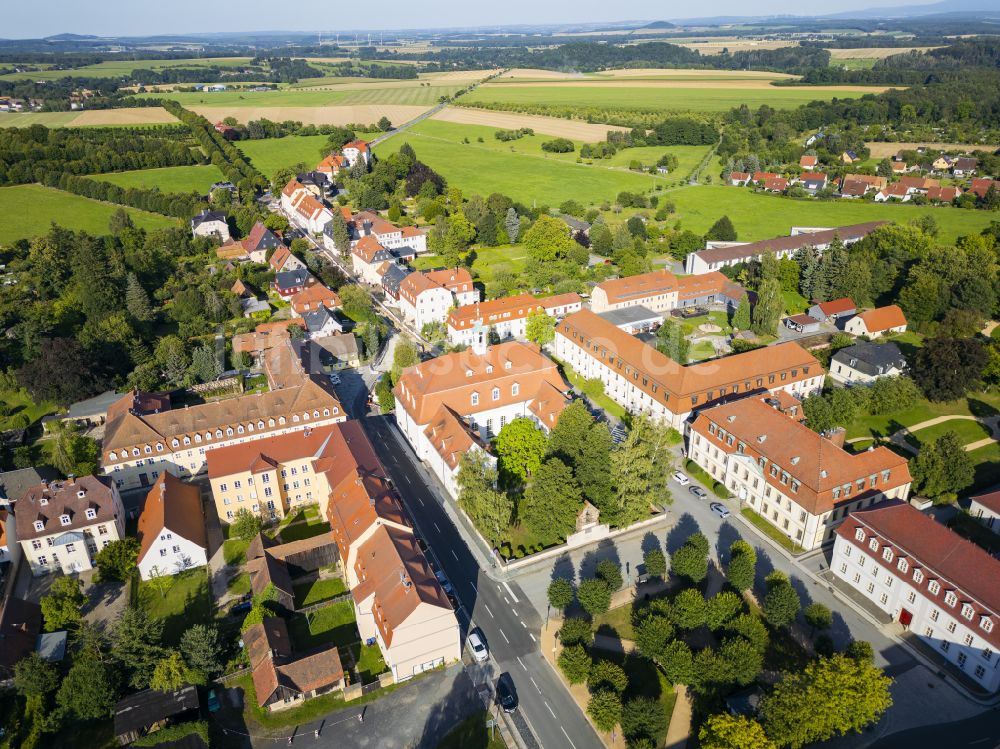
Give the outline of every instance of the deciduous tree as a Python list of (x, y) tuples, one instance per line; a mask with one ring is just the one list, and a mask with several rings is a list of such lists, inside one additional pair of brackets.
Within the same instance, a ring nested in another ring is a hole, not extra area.
[(564, 577), (554, 577), (550, 583), (547, 592), (549, 605), (556, 610), (563, 611), (571, 604), (575, 596), (575, 590), (572, 582)]
[(785, 627), (792, 623), (800, 611), (801, 603), (799, 596), (786, 575), (779, 571), (773, 571), (766, 579), (766, 585), (767, 591), (764, 598), (763, 609), (768, 620), (774, 627)]
[(560, 220), (550, 216), (541, 215), (524, 234), (522, 242), (526, 249), (530, 258), (539, 262), (551, 262), (565, 257), (575, 244), (570, 235), (568, 226)]
[(571, 617), (564, 620), (563, 624), (558, 633), (559, 640), (564, 646), (581, 645), (589, 647), (593, 641), (593, 631), (591, 623), (587, 620), (580, 617)]
[(81, 611), (86, 599), (81, 589), (82, 583), (78, 579), (68, 576), (61, 576), (54, 579), (47, 594), (41, 598), (40, 605), (45, 624), (45, 630), (51, 632), (71, 628), (79, 624), (81, 617)]
[(107, 543), (98, 553), (95, 558), (95, 563), (100, 571), (102, 580), (116, 580), (124, 583), (134, 574), (140, 549), (138, 541), (130, 536), (125, 538)]
[(667, 727), (667, 718), (661, 705), (654, 699), (642, 696), (634, 698), (624, 703), (620, 723), (623, 735), (631, 748), (636, 740), (646, 739), (653, 742), (659, 742)]
[(244, 541), (250, 541), (260, 533), (263, 526), (263, 523), (259, 515), (251, 512), (245, 508), (239, 508), (235, 514), (232, 522), (230, 525), (230, 531), (231, 535)]
[(757, 721), (745, 716), (734, 716), (727, 713), (721, 713), (710, 717), (702, 726), (699, 732), (699, 738), (701, 749), (776, 749), (775, 744), (767, 738), (763, 728)]
[(577, 589), (577, 598), (584, 610), (592, 616), (597, 616), (608, 611), (611, 599), (611, 592), (606, 582), (598, 578), (589, 578), (580, 582)]
[(109, 667), (102, 661), (97, 653), (85, 652), (77, 655), (57, 694), (57, 704), (70, 715), (82, 721), (88, 721), (108, 718), (117, 698), (117, 684)]
[(582, 492), (569, 467), (559, 458), (549, 457), (540, 465), (519, 506), (518, 512), (521, 519), (543, 543), (550, 544), (565, 538), (575, 528), (576, 518), (582, 504)]
[(653, 507), (669, 504), (672, 500), (666, 486), (666, 476), (672, 465), (672, 454), (669, 449), (670, 441), (668, 430), (642, 414), (633, 420), (632, 427), (626, 438), (611, 455), (611, 482), (615, 492), (607, 505), (601, 508), (602, 520), (619, 527), (623, 527), (648, 517)]
[(493, 445), (497, 458), (500, 479), (502, 484), (509, 487), (523, 486), (538, 469), (542, 462), (546, 449), (547, 440), (545, 434), (538, 428), (533, 420), (523, 417), (514, 419), (504, 425), (495, 439)]
[(702, 533), (694, 533), (685, 541), (684, 545), (672, 555), (671, 568), (676, 574), (689, 579), (692, 583), (697, 584), (707, 576), (708, 568), (708, 541)]
[(541, 347), (551, 343), (554, 339), (554, 335), (555, 319), (542, 310), (536, 310), (528, 315), (526, 323), (526, 338)]
[(698, 590), (691, 588), (685, 588), (675, 597), (670, 608), (670, 613), (673, 623), (679, 628), (689, 630), (697, 628), (705, 624), (707, 607), (705, 599)]
[(665, 554), (658, 548), (646, 550), (643, 557), (646, 573), (654, 577), (662, 579), (666, 577), (667, 567)]
[(705, 624), (713, 631), (721, 628), (741, 613), (744, 606), (742, 598), (731, 591), (721, 591), (707, 601), (707, 605), (705, 613)]
[(621, 718), (622, 705), (620, 693), (605, 689), (593, 693), (588, 703), (587, 712), (594, 722), (598, 729), (606, 732), (610, 731), (617, 725)]
[(756, 552), (752, 545), (743, 540), (739, 539), (731, 543), (729, 564), (727, 568), (727, 577), (731, 585), (739, 591), (744, 591), (752, 588), (756, 572)]
[(610, 690), (619, 694), (623, 693), (628, 685), (628, 678), (624, 669), (619, 665), (611, 661), (599, 659), (593, 663), (587, 681), (588, 689), (593, 693), (603, 690)]
[(589, 674), (592, 662), (590, 656), (582, 645), (572, 645), (563, 648), (558, 658), (558, 664), (564, 675), (571, 684), (580, 684), (585, 682)]

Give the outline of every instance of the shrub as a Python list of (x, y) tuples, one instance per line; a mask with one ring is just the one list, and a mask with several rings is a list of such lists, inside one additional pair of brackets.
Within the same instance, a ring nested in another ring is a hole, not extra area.
[(592, 661), (585, 648), (581, 645), (572, 645), (563, 649), (558, 658), (558, 664), (564, 675), (571, 684), (579, 684), (586, 681), (590, 672)]
[(593, 639), (593, 631), (590, 622), (580, 617), (572, 617), (566, 619), (558, 633), (560, 641), (564, 647), (575, 645), (590, 645)]

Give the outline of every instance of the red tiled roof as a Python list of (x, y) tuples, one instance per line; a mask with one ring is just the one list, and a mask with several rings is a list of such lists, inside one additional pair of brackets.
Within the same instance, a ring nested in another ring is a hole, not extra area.
[(572, 292), (562, 294), (539, 298), (538, 303), (547, 310), (565, 306), (582, 304), (582, 299), (579, 294)]
[[(15, 503), (15, 517), (17, 536), (19, 542), (57, 533), (75, 531), (101, 523), (116, 521), (116, 507), (110, 478), (88, 475), (77, 477), (71, 482), (67, 480), (44, 483), (29, 488)], [(42, 530), (36, 530), (34, 524), (37, 520), (43, 523)], [(87, 518), (87, 509), (94, 509), (94, 518)], [(63, 524), (60, 519), (65, 514), (69, 520), (68, 524)]]
[(453, 309), (449, 314), (447, 323), (448, 327), (461, 330), (472, 327), (476, 322), (482, 320), (485, 325), (517, 319), (526, 318), (532, 312), (542, 308), (537, 299), (529, 294), (522, 294), (511, 297), (506, 297), (484, 302), (478, 302)]
[(377, 253), (385, 249), (373, 235), (365, 235), (358, 241), (353, 249), (353, 254), (367, 263), (371, 263)]
[(282, 194), (287, 197), (291, 197), (300, 190), (305, 190), (306, 188), (301, 183), (294, 179), (291, 179), (282, 190)]
[(815, 166), (818, 162), (818, 157), (813, 155), (803, 155), (800, 159), (800, 166), (804, 167), (808, 167)]
[(852, 299), (846, 297), (819, 303), (818, 306), (824, 314), (830, 316), (854, 311), (856, 306)]
[(752, 181), (757, 182), (762, 182), (767, 180), (779, 176), (775, 173), (769, 172), (763, 172), (759, 171), (753, 173)]
[(744, 172), (731, 172), (730, 176), (730, 180), (733, 181), (733, 180), (744, 181), (750, 179), (751, 174)]
[(956, 186), (950, 186), (948, 187), (933, 187), (928, 189), (927, 194), (928, 199), (948, 203), (952, 202), (960, 196), (963, 192), (961, 188)]
[(873, 309), (865, 311), (859, 314), (860, 319), (864, 321), (866, 329), (871, 333), (879, 332), (908, 324), (901, 309), (898, 305), (889, 305), (887, 306)]
[(1000, 491), (990, 493), (971, 497), (971, 500), (977, 502), (985, 507), (989, 508), (995, 512), (1000, 513)]
[(202, 506), (200, 489), (195, 485), (186, 484), (167, 471), (163, 471), (157, 479), (154, 486), (147, 495), (138, 521), (137, 534), (140, 544), (138, 560), (142, 561), (160, 534), (165, 529), (207, 550), (207, 535)]
[(788, 180), (783, 177), (770, 177), (764, 181), (764, 189), (771, 191), (784, 191), (788, 186)]

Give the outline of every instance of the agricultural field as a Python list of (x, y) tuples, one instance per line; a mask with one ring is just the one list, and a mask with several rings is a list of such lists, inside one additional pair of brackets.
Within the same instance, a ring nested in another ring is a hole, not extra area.
[(577, 141), (592, 143), (606, 139), (608, 130), (627, 131), (629, 128), (603, 124), (594, 124), (581, 121), (554, 117), (487, 110), (456, 106), (448, 106), (432, 116), (432, 120), (482, 126), (492, 129), (508, 129), (531, 128), (537, 133), (553, 136), (564, 137)]
[(925, 215), (933, 216), (939, 225), (941, 242), (953, 242), (958, 236), (980, 232), (996, 217), (990, 212), (944, 207), (880, 204), (864, 201), (838, 200), (793, 199), (753, 192), (739, 188), (701, 185), (683, 188), (667, 193), (667, 198), (675, 203), (684, 228), (703, 234), (721, 215), (728, 215), (733, 222), (740, 240), (752, 241), (788, 234), (792, 226), (838, 226), (880, 220), (887, 220), (905, 223)]
[[(0, 237), (6, 243), (47, 233), (52, 222), (71, 229), (86, 231), (98, 235), (107, 233), (109, 219), (119, 206), (95, 200), (35, 184), (0, 188)], [(149, 230), (178, 225), (178, 221), (164, 216), (127, 207), (128, 212), (137, 226)]]
[(764, 71), (734, 71), (706, 69), (631, 68), (610, 70), (588, 73), (576, 73), (539, 69), (514, 68), (495, 79), (496, 83), (567, 81), (650, 80), (679, 81), (702, 80), (722, 80), (738, 82), (760, 80), (768, 81), (795, 78), (792, 74)]
[[(169, 97), (186, 107), (208, 106), (233, 108), (248, 107), (319, 107), (380, 104), (430, 107), (437, 103), (441, 96), (451, 96), (460, 89), (460, 85), (420, 86), (417, 81), (394, 81), (390, 82), (368, 79), (361, 83), (354, 79), (345, 79), (353, 82), (325, 86), (312, 91), (296, 88), (284, 87), (268, 91), (176, 92)], [(157, 98), (158, 94), (140, 94), (139, 98)]]
[(290, 120), (308, 124), (321, 125), (325, 124), (338, 125), (361, 124), (366, 125), (377, 122), (385, 115), (393, 124), (401, 124), (413, 119), (427, 111), (427, 106), (377, 105), (319, 106), (311, 107), (274, 107), (256, 106), (252, 107), (232, 106), (191, 106), (192, 110), (213, 122), (232, 116), (240, 123), (245, 124), (250, 121), (264, 118), (279, 122)]
[[(488, 194), (496, 190), (528, 204), (533, 202), (555, 205), (572, 198), (586, 204), (612, 200), (620, 191), (645, 192), (665, 181), (660, 177), (635, 173), (619, 167), (577, 164), (573, 154), (545, 154), (539, 145), (549, 137), (531, 136), (504, 144), (493, 137), (494, 128), (430, 121), (424, 121), (378, 145), (375, 154), (383, 155), (397, 151), (405, 141), (411, 144), (419, 158), (467, 193)], [(476, 138), (482, 136), (484, 143), (477, 143)], [(467, 137), (470, 143), (461, 142)]]
[(0, 128), (9, 127), (28, 127), (36, 123), (50, 127), (120, 126), (176, 124), (177, 120), (171, 114), (161, 107), (138, 107), (131, 108), (61, 112), (44, 112), (0, 113)]
[(873, 47), (867, 48), (829, 49), (832, 64), (839, 64), (843, 61), (856, 59), (873, 60), (883, 59), (890, 56), (915, 51), (924, 53), (940, 47), (930, 47)]
[(249, 64), (251, 57), (233, 57), (231, 58), (202, 58), (105, 61), (97, 64), (73, 69), (50, 69), (39, 71), (7, 74), (0, 76), (0, 80), (55, 80), (66, 77), (116, 77), (130, 75), (134, 69), (147, 69), (154, 70), (177, 67), (191, 68), (204, 67), (210, 65), (237, 68)]
[(661, 110), (665, 112), (697, 111), (706, 112), (722, 112), (743, 104), (756, 108), (765, 104), (778, 108), (792, 108), (818, 99), (855, 98), (867, 93), (880, 93), (886, 87), (841, 86), (775, 87), (766, 79), (741, 81), (692, 79), (694, 80), (564, 81), (516, 84), (489, 83), (479, 87), (459, 100), (464, 104), (483, 103), (512, 105), (547, 105), (557, 107), (601, 107), (611, 109)]
[(180, 166), (89, 175), (94, 179), (111, 183), (124, 188), (138, 187), (143, 188), (157, 188), (164, 193), (183, 193), (194, 192), (205, 194), (213, 183), (226, 180), (224, 176), (217, 166), (209, 165)]
[[(327, 141), (327, 135), (315, 135), (311, 136), (288, 136), (281, 138), (239, 141), (234, 143), (248, 158), (254, 166), (266, 176), (270, 177), (280, 169), (303, 163), (311, 167), (321, 160), (321, 149)], [(370, 140), (380, 133), (357, 133), (358, 138)]]
[(880, 159), (890, 157), (894, 155), (901, 150), (915, 150), (920, 147), (924, 147), (932, 151), (938, 150), (945, 151), (971, 152), (977, 150), (994, 151), (1000, 146), (994, 145), (959, 144), (932, 142), (919, 143), (915, 142), (868, 142), (864, 144), (869, 148), (872, 158)]

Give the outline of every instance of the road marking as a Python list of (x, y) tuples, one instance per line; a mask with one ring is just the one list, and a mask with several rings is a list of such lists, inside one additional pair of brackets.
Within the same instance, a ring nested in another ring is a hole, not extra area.
[(433, 524), (438, 533), (442, 533), (441, 529), (440, 528), (436, 522), (433, 522)]
[(547, 702), (548, 701), (543, 701), (543, 702), (553, 718), (556, 718), (556, 715)]
[(534, 677), (529, 677), (529, 679), (538, 692), (541, 695), (541, 691), (537, 684), (533, 678)]
[(527, 627), (523, 620), (519, 620), (523, 628), (527, 629)]
[(510, 644), (510, 642), (506, 635), (505, 634), (502, 629), (498, 628), (501, 634), (504, 638), (507, 643)]
[(492, 617), (493, 617), (492, 611), (489, 609), (488, 605), (484, 603), (484, 607), (489, 615)]
[(474, 592), (478, 594), (478, 590), (474, 583), (473, 584), (470, 580), (469, 584), (472, 588)]
[(504, 596), (503, 599), (504, 597), (505, 604), (506, 602), (509, 606), (510, 605), (510, 601)]
[(533, 642), (537, 642), (536, 639), (533, 634), (529, 632), (529, 636)]
[(567, 733), (566, 732), (564, 727), (560, 726), (561, 730), (573, 749), (576, 749), (575, 745), (569, 737)]
[(450, 550), (453, 556), (456, 560), (457, 561), (459, 561), (459, 558), (453, 549)]
[(405, 474), (404, 473), (403, 477), (407, 484), (412, 485), (412, 483), (409, 477)]
[(525, 671), (527, 671), (526, 667), (520, 657), (521, 656), (517, 656), (517, 660), (518, 662)]
[(503, 585), (506, 589), (515, 603), (519, 603), (519, 600), (513, 592), (511, 588), (508, 583), (504, 580)]

